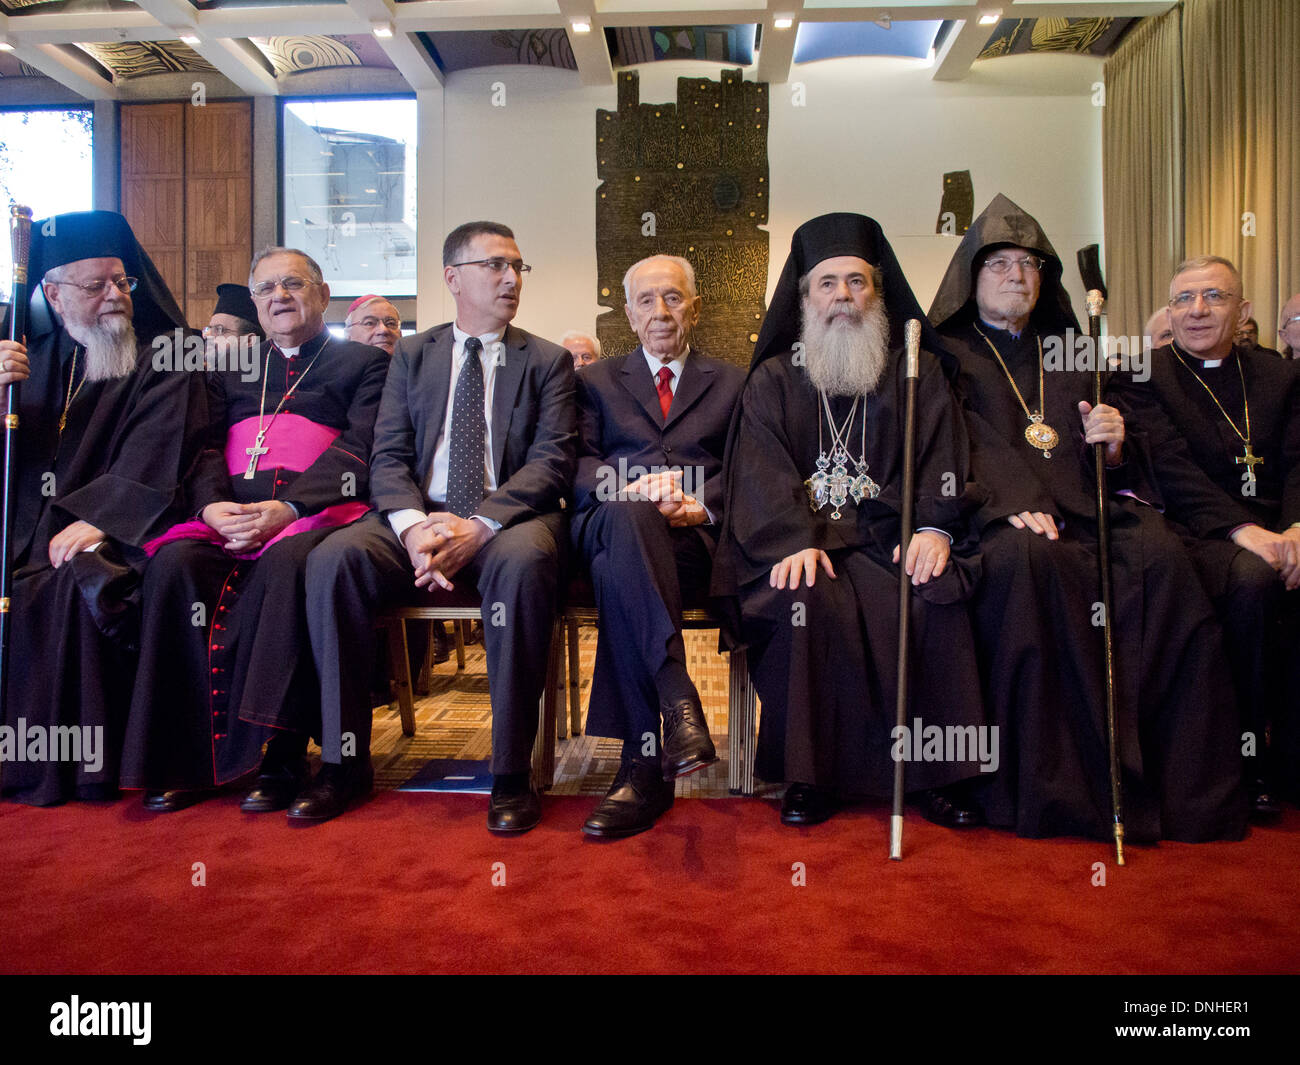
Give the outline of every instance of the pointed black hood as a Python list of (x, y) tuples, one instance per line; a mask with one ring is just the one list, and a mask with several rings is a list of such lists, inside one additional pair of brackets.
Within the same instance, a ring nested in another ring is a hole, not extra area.
[(977, 266), (988, 252), (999, 247), (1015, 246), (1027, 248), (1046, 260), (1041, 275), (1039, 298), (1029, 319), (1040, 333), (1058, 333), (1069, 327), (1079, 331), (1079, 324), (1062, 281), (1063, 264), (1038, 222), (1010, 199), (999, 192), (972, 224), (957, 248), (929, 311), (929, 320), (937, 330), (975, 319), (974, 280)]

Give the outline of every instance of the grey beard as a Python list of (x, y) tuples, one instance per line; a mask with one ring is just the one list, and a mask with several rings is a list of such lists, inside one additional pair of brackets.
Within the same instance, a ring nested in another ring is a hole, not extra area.
[(138, 351), (138, 343), (132, 322), (126, 318), (119, 329), (98, 321), (87, 328), (86, 345), (86, 379), (93, 381), (109, 380), (128, 377), (135, 369)]
[(840, 320), (830, 323), (816, 314), (804, 300), (802, 335), (808, 376), (813, 386), (831, 396), (865, 395), (874, 392), (889, 361), (889, 323), (881, 302), (874, 300), (857, 320)]

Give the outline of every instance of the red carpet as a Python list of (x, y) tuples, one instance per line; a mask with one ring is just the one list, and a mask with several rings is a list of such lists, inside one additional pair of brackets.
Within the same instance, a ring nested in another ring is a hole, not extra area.
[[(586, 841), (578, 830), (594, 799), (546, 799), (544, 825), (519, 839), (499, 839), (484, 830), (485, 797), (389, 793), (322, 827), (291, 830), (282, 816), (243, 816), (230, 796), (169, 816), (146, 815), (134, 797), (115, 804), (40, 809), (0, 806), (0, 970), (7, 973), (726, 972), (1294, 973), (1300, 970), (1300, 909), (1294, 900), (1300, 860), (1300, 813), (1289, 811), (1280, 826), (1254, 832), (1242, 843), (1131, 849), (1121, 870), (1103, 843), (1025, 840), (987, 829), (958, 835), (908, 815), (904, 863), (887, 861), (886, 808), (854, 809), (813, 830), (780, 827), (772, 805), (755, 800), (680, 800), (654, 831), (617, 844)], [(1106, 862), (1106, 887), (1092, 886), (1097, 861)], [(206, 887), (192, 886), (196, 861), (206, 866)], [(791, 885), (796, 861), (806, 868), (806, 887)], [(497, 862), (504, 863), (505, 887), (491, 884)]]

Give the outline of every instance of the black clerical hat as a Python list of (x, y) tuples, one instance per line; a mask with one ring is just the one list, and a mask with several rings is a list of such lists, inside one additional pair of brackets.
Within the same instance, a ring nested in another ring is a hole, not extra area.
[(793, 235), (790, 253), (777, 284), (759, 333), (751, 368), (771, 356), (790, 351), (801, 332), (801, 297), (799, 293), (799, 280), (820, 262), (830, 258), (849, 255), (864, 259), (882, 272), (884, 305), (889, 320), (892, 347), (901, 347), (906, 320), (914, 318), (922, 322), (922, 347), (934, 351), (939, 343), (910, 287), (890, 245), (877, 221), (859, 214), (840, 212), (819, 216), (801, 225)]
[(51, 269), (84, 259), (114, 257), (122, 261), (127, 275), (138, 278), (138, 286), (132, 294), (133, 321), (138, 337), (142, 340), (186, 325), (184, 317), (163, 279), (122, 215), (108, 211), (89, 211), (61, 214), (33, 222), (29, 275), (32, 285), (29, 337), (34, 338), (54, 328), (53, 316), (46, 305), (40, 283), (45, 274)]
[(258, 336), (266, 337), (260, 325), (257, 309), (252, 299), (249, 289), (245, 284), (225, 283), (217, 286), (218, 299), (213, 314), (225, 314), (245, 320), (253, 326)]
[(929, 319), (937, 329), (949, 322), (966, 322), (975, 316), (974, 284), (977, 265), (987, 253), (1000, 247), (1022, 247), (1032, 251), (1046, 261), (1041, 273), (1039, 297), (1029, 320), (1042, 332), (1063, 332), (1068, 326), (1078, 331), (1079, 324), (1062, 281), (1063, 264), (1038, 222), (1010, 199), (999, 192), (972, 224), (956, 250), (930, 309)]

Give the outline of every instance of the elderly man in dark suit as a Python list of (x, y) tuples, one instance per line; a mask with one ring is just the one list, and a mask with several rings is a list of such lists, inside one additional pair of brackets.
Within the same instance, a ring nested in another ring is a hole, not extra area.
[(674, 779), (717, 761), (697, 692), (687, 672), (681, 626), (684, 600), (701, 598), (708, 588), (722, 507), (721, 471), (728, 425), (744, 379), (739, 368), (706, 357), (690, 348), (689, 338), (701, 310), (693, 269), (687, 260), (658, 254), (635, 264), (625, 276), (626, 314), (641, 343), (631, 354), (587, 366), (578, 378), (579, 452), (572, 539), (589, 567), (600, 618), (600, 631), (587, 732), (623, 739), (622, 763), (611, 790), (582, 827), (586, 835), (619, 839), (649, 829), (673, 801)]
[(310, 555), (307, 578), (310, 636), (322, 683), (322, 770), (311, 788), (289, 808), (289, 818), (310, 823), (336, 816), (369, 788), (370, 683), (373, 664), (372, 619), (384, 604), (419, 604), (440, 590), (476, 586), (484, 605), (484, 637), (492, 707), (492, 789), (487, 828), (496, 833), (524, 832), (539, 823), (542, 806), (528, 772), (556, 607), (560, 548), (565, 536), (562, 502), (572, 478), (575, 448), (572, 357), (565, 349), (510, 325), (517, 311), (525, 266), (511, 230), (495, 222), (471, 222), (452, 230), (443, 247), (444, 277), (456, 303), (455, 320), (401, 341), (391, 363), (376, 423), (371, 469), (371, 500), (377, 511), (337, 534)]

